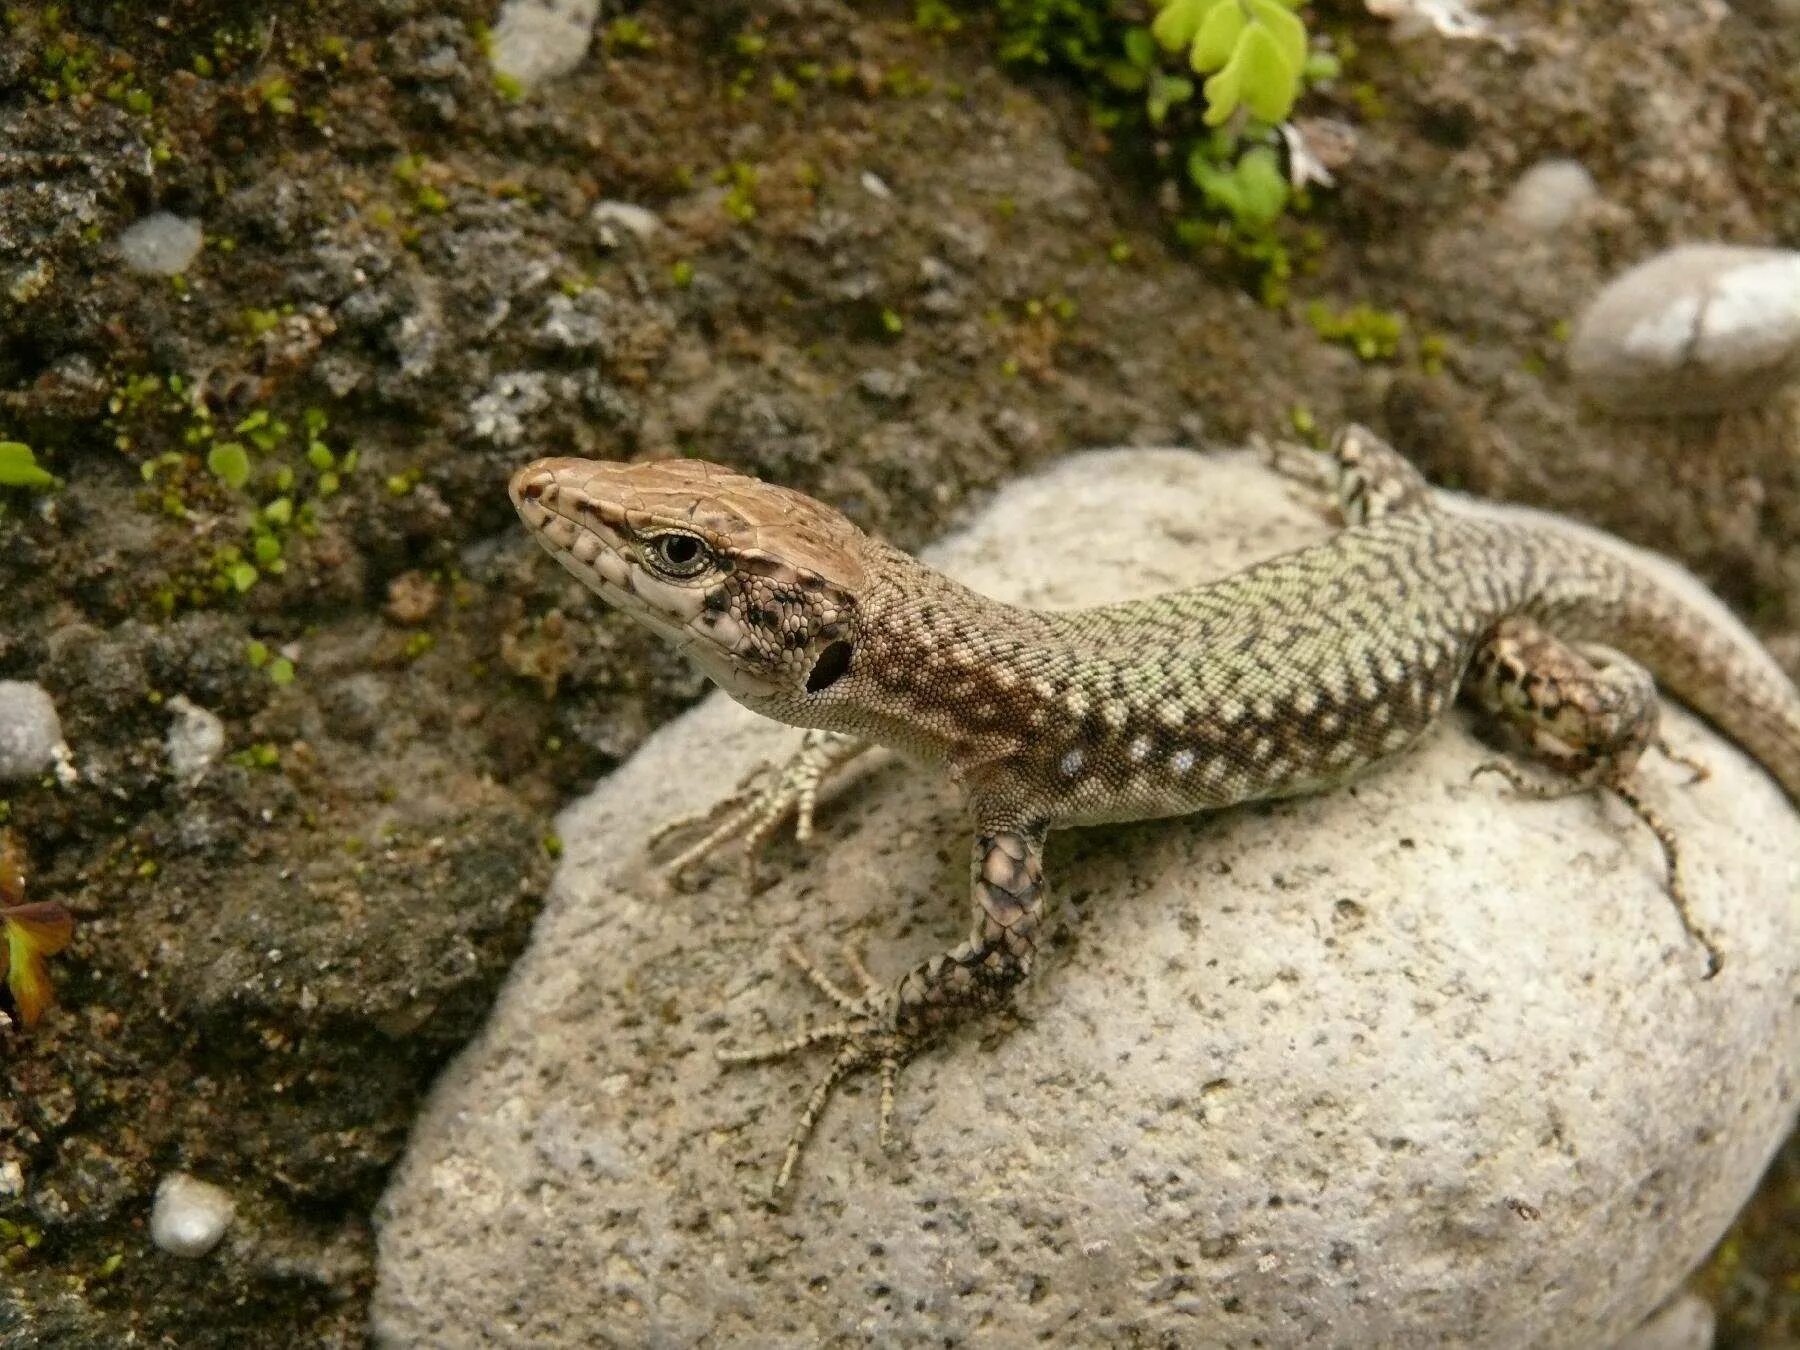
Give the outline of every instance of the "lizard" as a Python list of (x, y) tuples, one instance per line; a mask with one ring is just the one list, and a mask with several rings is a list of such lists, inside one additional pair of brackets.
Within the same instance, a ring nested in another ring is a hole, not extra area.
[(1562, 517), (1441, 492), (1369, 430), (1346, 426), (1328, 450), (1275, 466), (1328, 496), (1343, 524), (1332, 536), (1200, 587), (1064, 613), (1026, 609), (982, 596), (859, 528), (837, 510), (796, 491), (693, 458), (629, 463), (547, 457), (517, 471), (509, 494), (527, 530), (583, 584), (676, 647), (741, 705), (807, 732), (790, 761), (769, 766), (703, 819), (705, 835), (665, 864), (677, 884), (703, 859), (740, 839), (751, 879), (759, 851), (790, 819), (801, 843), (810, 838), (821, 784), (877, 744), (946, 770), (967, 798), (973, 830), (968, 938), (882, 984), (847, 952), (863, 991), (845, 990), (795, 945), (786, 954), (842, 1016), (770, 1044), (715, 1052), (727, 1064), (771, 1061), (821, 1044), (837, 1047), (801, 1110), (771, 1188), (779, 1200), (831, 1096), (847, 1074), (880, 1072), (879, 1142), (891, 1148), (896, 1077), (905, 1061), (960, 1022), (1005, 1006), (1038, 964), (1051, 912), (1042, 855), (1050, 829), (1180, 815), (1332, 788), (1403, 752), (1438, 724), (1459, 695), (1486, 712), (1541, 769), (1533, 780), (1505, 759), (1486, 764), (1530, 796), (1606, 790), (1622, 800), (1657, 837), (1676, 914), (1715, 974), (1724, 954), (1689, 912), (1676, 837), (1638, 789), (1637, 765), (1653, 746), (1680, 760), (1658, 734), (1659, 683), (1749, 753), (1800, 806), (1800, 690), (1719, 600), (1668, 578), (1674, 564)]

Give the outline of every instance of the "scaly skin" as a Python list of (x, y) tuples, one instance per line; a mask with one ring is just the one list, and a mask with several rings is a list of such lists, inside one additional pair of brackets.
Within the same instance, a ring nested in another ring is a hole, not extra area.
[(785, 723), (816, 729), (794, 764), (727, 808), (717, 828), (673, 864), (676, 874), (748, 829), (752, 853), (790, 813), (806, 835), (819, 778), (874, 743), (944, 767), (966, 792), (974, 823), (972, 932), (963, 944), (860, 996), (847, 995), (796, 952), (795, 962), (848, 1016), (777, 1045), (724, 1058), (766, 1059), (824, 1041), (840, 1049), (807, 1107), (775, 1181), (780, 1193), (833, 1086), (852, 1070), (881, 1068), (885, 1140), (897, 1067), (923, 1043), (972, 1013), (1004, 1003), (1033, 966), (1047, 915), (1041, 841), (1055, 827), (1175, 815), (1335, 786), (1417, 741), (1462, 691), (1509, 725), (1575, 789), (1611, 788), (1663, 842), (1681, 918), (1717, 967), (1721, 953), (1689, 920), (1671, 835), (1629, 781), (1640, 754), (1656, 741), (1655, 677), (1749, 752), (1800, 802), (1800, 694), (1724, 607), (1668, 581), (1669, 564), (1558, 518), (1437, 495), (1388, 447), (1353, 427), (1309, 476), (1327, 481), (1349, 526), (1331, 538), (1205, 586), (1066, 614), (1033, 611), (987, 599), (859, 530), (835, 511), (800, 494), (699, 461), (623, 464), (549, 458), (524, 468), (510, 484), (514, 504), (539, 541), (584, 583), (676, 645), (742, 704)]

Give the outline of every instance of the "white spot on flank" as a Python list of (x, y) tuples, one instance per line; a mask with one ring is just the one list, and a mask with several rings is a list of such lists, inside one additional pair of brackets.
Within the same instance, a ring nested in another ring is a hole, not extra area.
[(1274, 747), (1273, 740), (1267, 736), (1258, 738), (1253, 749), (1254, 758), (1260, 761), (1266, 761), (1271, 757)]
[(1195, 756), (1193, 751), (1184, 748), (1175, 752), (1170, 758), (1170, 765), (1175, 773), (1184, 775), (1190, 771), (1195, 761)]
[(1167, 726), (1174, 728), (1182, 726), (1186, 719), (1184, 709), (1180, 703), (1173, 701), (1166, 701), (1159, 708), (1159, 718)]
[(1060, 772), (1066, 777), (1072, 778), (1079, 774), (1083, 766), (1085, 757), (1083, 751), (1078, 747), (1067, 752), (1062, 758), (1059, 765)]
[(1293, 707), (1295, 712), (1302, 716), (1309, 715), (1316, 710), (1320, 702), (1320, 697), (1317, 691), (1311, 688), (1306, 688), (1301, 690), (1294, 700)]
[(1408, 743), (1412, 738), (1411, 733), (1403, 728), (1396, 728), (1389, 731), (1383, 739), (1383, 750), (1389, 752), (1396, 750)]
[(1146, 737), (1140, 735), (1132, 740), (1128, 748), (1129, 757), (1135, 762), (1141, 762), (1147, 758), (1151, 747), (1151, 741)]
[(1219, 720), (1226, 724), (1234, 724), (1244, 718), (1246, 712), (1246, 708), (1243, 702), (1234, 698), (1223, 700), (1219, 707), (1218, 712)]
[(1342, 726), (1343, 720), (1342, 715), (1334, 711), (1328, 711), (1320, 718), (1319, 727), (1321, 732), (1328, 735), (1334, 733)]

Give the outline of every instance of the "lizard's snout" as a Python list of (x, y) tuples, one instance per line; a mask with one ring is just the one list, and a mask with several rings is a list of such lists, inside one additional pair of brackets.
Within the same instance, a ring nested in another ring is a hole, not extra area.
[(526, 503), (538, 503), (555, 480), (554, 471), (541, 460), (522, 468), (513, 475), (509, 484), (509, 494), (516, 508), (522, 509)]

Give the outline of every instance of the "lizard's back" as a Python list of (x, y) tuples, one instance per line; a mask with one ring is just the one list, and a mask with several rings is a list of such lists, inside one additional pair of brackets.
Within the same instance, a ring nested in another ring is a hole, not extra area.
[(1206, 585), (1130, 602), (1051, 616), (1015, 656), (1047, 703), (1058, 705), (1072, 734), (1034, 739), (1020, 752), (1054, 800), (1053, 817), (1071, 824), (1166, 815), (1325, 787), (1403, 749), (1433, 724), (1456, 695), (1476, 649), (1510, 615), (1536, 619), (1564, 640), (1613, 646), (1647, 666), (1669, 691), (1719, 725), (1800, 800), (1800, 696), (1756, 642), (1699, 584), (1671, 564), (1554, 517), (1440, 497), (1440, 507), (1381, 518)]

